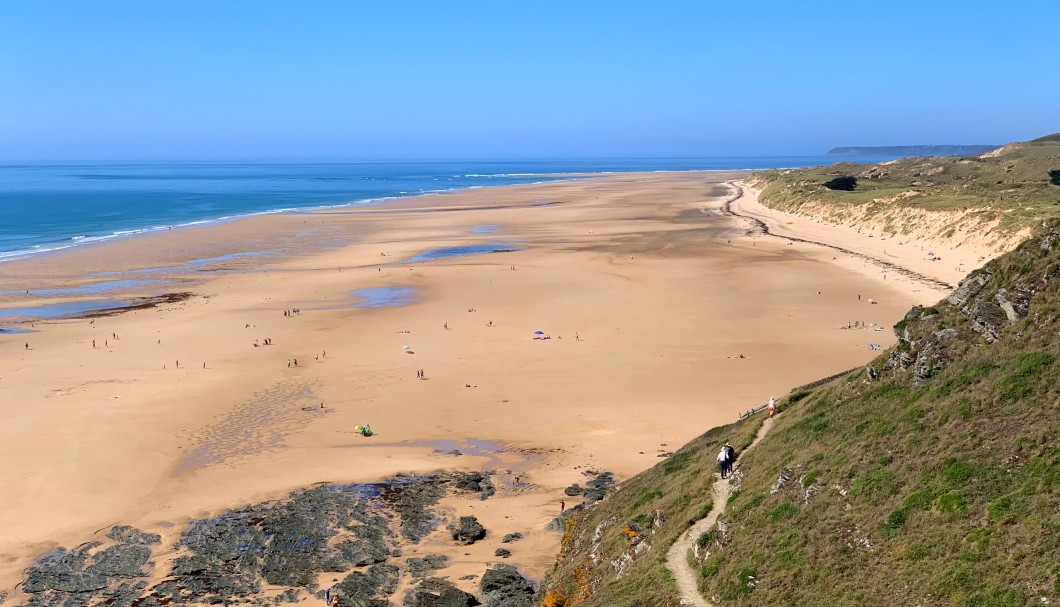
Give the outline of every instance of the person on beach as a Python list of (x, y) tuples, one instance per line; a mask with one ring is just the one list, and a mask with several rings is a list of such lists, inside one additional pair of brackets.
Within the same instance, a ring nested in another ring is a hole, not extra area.
[(25, 349), (27, 350), (29, 349), (29, 345), (27, 341), (25, 344)]
[(776, 401), (774, 397), (770, 397), (768, 403), (768, 407), (769, 417), (773, 417), (775, 411)]
[(726, 449), (722, 448), (719, 452), (717, 459), (719, 466), (719, 471), (721, 479), (725, 479), (727, 474), (728, 466), (727, 467), (728, 459), (728, 453)]

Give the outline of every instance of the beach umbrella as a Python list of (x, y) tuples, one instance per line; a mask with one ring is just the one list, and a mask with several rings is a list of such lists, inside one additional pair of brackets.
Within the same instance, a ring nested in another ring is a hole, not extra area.
[(533, 332), (535, 333), (533, 334), (538, 335), (544, 335), (544, 332), (539, 330)]

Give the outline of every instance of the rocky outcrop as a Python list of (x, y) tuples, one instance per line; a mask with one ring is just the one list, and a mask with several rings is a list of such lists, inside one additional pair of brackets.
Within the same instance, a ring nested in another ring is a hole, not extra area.
[(451, 483), (457, 489), (464, 491), (479, 493), (482, 500), (486, 500), (495, 494), (496, 489), (490, 477), (491, 473), (471, 472), (459, 472), (454, 474)]
[(868, 381), (879, 379), (882, 370), (886, 370), (897, 376), (910, 375), (914, 384), (926, 381), (943, 369), (970, 343), (977, 339), (992, 343), (1003, 338), (1009, 328), (1027, 319), (1033, 299), (1045, 290), (1054, 288), (1060, 275), (1060, 266), (1043, 259), (1060, 245), (1060, 228), (1053, 228), (1027, 241), (1011, 254), (990, 262), (967, 276), (946, 300), (933, 307), (915, 307), (894, 327), (898, 342), (881, 364), (877, 361), (865, 368)]
[(486, 529), (480, 524), (475, 516), (461, 516), (457, 523), (451, 524), (448, 529), (453, 540), (461, 544), (470, 545), (486, 536)]
[(428, 555), (422, 558), (414, 557), (407, 559), (406, 564), (410, 575), (414, 578), (422, 578), (432, 571), (445, 568), (448, 564), (448, 557), (441, 555)]
[(120, 544), (96, 551), (101, 545), (98, 541), (83, 545), (75, 550), (58, 549), (38, 560), (36, 564), (28, 570), (23, 586), (24, 592), (37, 593), (49, 591), (59, 591), (67, 593), (87, 593), (105, 589), (114, 581), (137, 578), (145, 576), (143, 568), (151, 557), (151, 550), (143, 546)]
[(406, 594), (402, 603), (403, 607), (473, 607), (481, 604), (474, 595), (462, 591), (448, 581), (438, 578), (428, 578), (423, 580)]
[[(150, 586), (148, 576), (153, 574), (152, 552), (163, 537), (127, 526), (115, 526), (106, 533), (109, 543), (92, 542), (73, 549), (59, 548), (41, 557), (26, 573), (21, 589), (29, 595), (24, 607), (83, 607), (99, 605), (114, 607), (160, 607), (171, 604), (217, 604), (248, 603), (259, 605), (299, 602), (313, 592), (323, 597), (316, 585), (322, 574), (351, 572), (333, 588), (343, 607), (386, 606), (396, 587), (400, 569), (389, 563), (397, 539), (392, 527), (414, 542), (438, 526), (433, 507), (449, 488), (482, 492), (490, 486), (488, 474), (459, 473), (452, 475), (400, 476), (375, 484), (324, 485), (293, 493), (283, 501), (255, 504), (190, 522), (177, 541), (165, 550), (177, 554), (162, 581)], [(428, 571), (446, 566), (446, 557), (432, 555), (407, 561), (411, 574), (421, 577)], [(471, 537), (485, 535), (470, 524), (462, 532)]]
[(609, 489), (614, 486), (615, 482), (613, 474), (609, 472), (601, 472), (593, 476), (586, 484), (582, 495), (588, 501), (598, 501), (603, 499)]
[(399, 571), (397, 567), (389, 564), (372, 565), (365, 572), (357, 571), (350, 574), (334, 587), (333, 591), (338, 595), (340, 607), (388, 607), (392, 604), (386, 598), (396, 591), (399, 579)]
[(140, 545), (158, 545), (161, 541), (161, 535), (153, 533), (146, 533), (127, 525), (119, 525), (111, 528), (107, 535), (108, 538), (122, 543)]
[(78, 607), (94, 602), (123, 607), (127, 607), (140, 596), (147, 584), (146, 576), (149, 572), (151, 549), (145, 546), (123, 542), (101, 549), (101, 542), (91, 542), (73, 550), (59, 548), (42, 557), (27, 572), (21, 590), (32, 595), (27, 602), (28, 607)]
[(532, 607), (533, 603), (534, 589), (530, 582), (523, 577), (514, 566), (503, 564), (498, 564), (485, 572), (480, 583), (480, 591), (484, 601), (484, 607)]

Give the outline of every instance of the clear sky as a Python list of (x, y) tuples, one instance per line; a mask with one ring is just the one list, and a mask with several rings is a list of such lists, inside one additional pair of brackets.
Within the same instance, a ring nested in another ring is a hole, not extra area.
[(1060, 131), (1060, 0), (980, 1), (658, 1), (473, 2), (409, 1), (83, 1), (13, 0), (0, 3), (0, 160), (270, 157), (355, 159), (637, 156), (813, 155), (835, 146), (940, 143), (1000, 143)]

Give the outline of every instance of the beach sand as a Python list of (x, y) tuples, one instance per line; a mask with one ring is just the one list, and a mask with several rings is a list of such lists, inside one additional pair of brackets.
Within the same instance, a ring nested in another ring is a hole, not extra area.
[[(453, 469), (497, 469), (500, 491), (490, 500), (447, 498), (440, 509), (448, 518), (475, 513), (491, 533), (475, 546), (453, 546), (439, 532), (404, 554), (446, 553), (455, 560), (443, 575), (481, 574), (504, 533), (526, 533), (509, 561), (537, 578), (552, 564), (560, 536), (543, 528), (558, 512), (565, 485), (585, 481), (585, 470), (609, 470), (621, 480), (657, 463), (660, 454), (800, 384), (864, 364), (878, 354), (867, 345), (894, 343), (891, 327), (913, 304), (934, 302), (942, 290), (891, 279), (829, 249), (746, 234), (746, 222), (721, 210), (741, 172), (614, 175), (554, 183), (480, 189), (392, 201), (384, 205), (255, 217), (215, 226), (123, 240), (1, 266), (0, 290), (56, 288), (118, 278), (160, 278), (169, 282), (140, 284), (107, 295), (117, 298), (185, 291), (193, 295), (183, 301), (108, 316), (35, 322), (32, 333), (0, 336), (2, 423), (0, 433), (0, 591), (13, 589), (26, 565), (57, 545), (74, 546), (97, 537), (113, 524), (130, 524), (174, 540), (187, 521), (321, 482), (377, 481), (395, 473)], [(359, 307), (352, 290), (408, 286), (409, 303), (390, 307)], [(511, 251), (401, 263), (425, 250), (489, 243)], [(180, 268), (188, 260), (250, 251), (269, 252)], [(42, 299), (17, 294), (0, 297), (0, 307), (22, 306)], [(121, 275), (87, 276), (161, 266), (175, 269)], [(361, 438), (353, 426), (369, 422), (377, 436)], [(843, 235), (845, 246), (860, 247), (869, 241)], [(827, 226), (815, 226), (814, 239), (830, 239)], [(854, 320), (884, 328), (845, 329)], [(466, 455), (444, 455), (454, 445)]]

